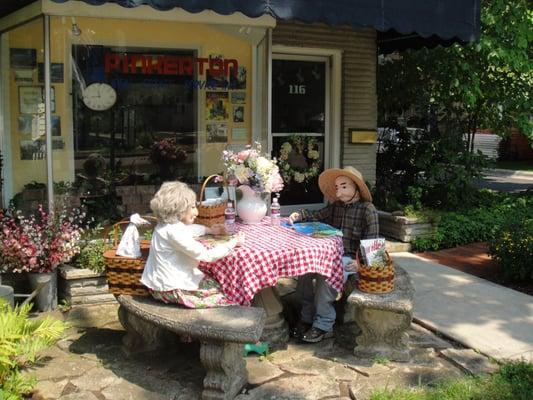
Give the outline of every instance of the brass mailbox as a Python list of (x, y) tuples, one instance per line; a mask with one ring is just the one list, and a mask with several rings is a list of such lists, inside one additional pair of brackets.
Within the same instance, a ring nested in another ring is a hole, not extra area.
[(376, 143), (377, 139), (377, 132), (373, 130), (349, 129), (351, 139), (351, 143), (356, 143), (369, 144)]

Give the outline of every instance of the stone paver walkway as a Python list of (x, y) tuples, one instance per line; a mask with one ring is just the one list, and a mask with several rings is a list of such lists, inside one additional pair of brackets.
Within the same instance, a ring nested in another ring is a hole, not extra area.
[[(88, 307), (75, 310), (70, 316), (97, 326), (89, 328), (71, 328), (66, 337), (44, 353), (40, 363), (29, 371), (40, 379), (33, 399), (88, 400), (194, 400), (200, 398), (204, 372), (199, 362), (198, 352), (199, 348), (196, 344), (178, 343), (163, 353), (152, 353), (139, 357), (127, 358), (121, 351), (121, 340), (124, 332), (116, 318), (116, 307), (108, 306)], [(414, 386), (433, 382), (445, 378), (464, 376), (464, 369), (441, 354), (441, 351), (457, 352), (470, 357), (461, 346), (446, 341), (414, 323), (410, 331), (411, 356), (409, 362), (399, 363), (386, 360), (368, 360), (355, 358), (350, 350), (339, 347), (332, 338), (315, 345), (299, 344), (291, 341), (287, 349), (274, 352), (265, 357), (249, 356), (247, 362), (249, 373), (249, 383), (237, 400), (285, 400), (368, 399), (373, 389), (398, 386)]]

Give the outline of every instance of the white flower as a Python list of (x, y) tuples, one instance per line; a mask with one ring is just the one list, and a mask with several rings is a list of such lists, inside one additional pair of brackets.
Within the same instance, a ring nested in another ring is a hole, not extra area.
[(299, 172), (295, 172), (294, 176), (294, 180), (299, 183), (302, 183), (305, 179), (305, 174), (303, 174)]
[(241, 164), (234, 167), (234, 174), (236, 178), (237, 179), (238, 179), (240, 183), (246, 183), (251, 175), (251, 173), (250, 169)]
[(313, 159), (318, 159), (319, 157), (319, 152), (315, 150), (309, 150), (308, 153), (308, 158)]
[(258, 157), (256, 161), (256, 167), (259, 174), (264, 175), (268, 174), (272, 169), (274, 164), (271, 161), (264, 157)]
[(283, 152), (290, 153), (292, 151), (292, 147), (290, 143), (288, 142), (284, 142), (281, 147), (281, 151)]

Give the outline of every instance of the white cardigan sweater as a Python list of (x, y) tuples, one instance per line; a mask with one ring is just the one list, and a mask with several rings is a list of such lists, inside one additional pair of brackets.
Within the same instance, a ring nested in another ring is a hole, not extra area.
[(224, 257), (236, 246), (236, 240), (232, 239), (228, 242), (209, 249), (194, 238), (206, 234), (205, 226), (199, 225), (186, 225), (181, 222), (170, 224), (159, 223), (154, 230), (149, 254), (141, 280), (144, 285), (154, 290), (161, 291), (169, 291), (174, 289), (191, 290), (197, 290), (199, 282), (203, 279), (204, 275), (198, 268), (199, 261), (212, 262)]

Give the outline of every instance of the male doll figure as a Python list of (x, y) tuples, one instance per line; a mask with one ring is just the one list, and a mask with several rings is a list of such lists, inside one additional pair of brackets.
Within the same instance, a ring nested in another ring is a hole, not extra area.
[[(292, 223), (296, 221), (322, 221), (342, 231), (343, 235), (344, 254), (343, 261), (345, 271), (353, 271), (357, 269), (356, 257), (361, 239), (377, 238), (379, 233), (377, 211), (372, 202), (372, 197), (368, 188), (365, 183), (361, 173), (353, 167), (348, 166), (342, 169), (327, 169), (319, 177), (319, 187), (329, 203), (326, 207), (314, 212), (303, 210), (291, 214), (288, 220)], [(328, 284), (324, 276), (316, 273), (311, 273), (299, 277), (296, 292), (302, 306), (300, 320), (293, 332), (294, 336), (305, 342), (316, 343), (325, 338), (333, 337), (333, 327), (336, 316), (334, 302), (339, 294)]]

